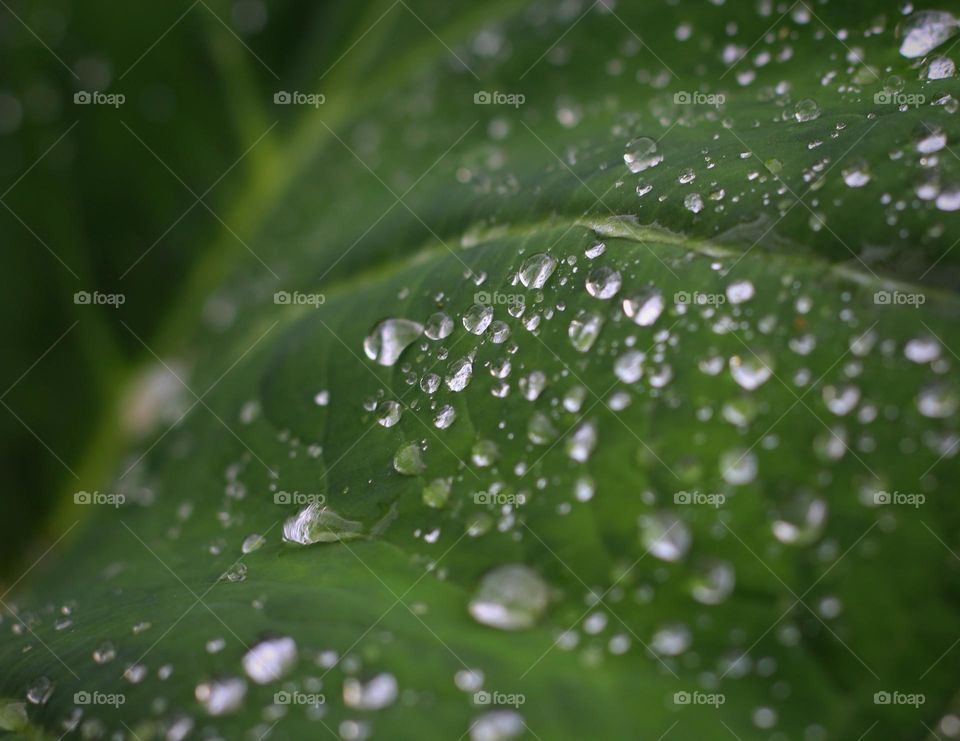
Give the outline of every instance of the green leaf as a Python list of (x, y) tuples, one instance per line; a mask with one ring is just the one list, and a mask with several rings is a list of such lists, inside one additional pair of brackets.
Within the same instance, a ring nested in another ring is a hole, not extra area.
[[(375, 4), (337, 73), (303, 89), (324, 93), (327, 103), (292, 111), (226, 223), (242, 222), (245, 250), (230, 233), (204, 256), (176, 312), (156, 339), (124, 324), (151, 362), (129, 387), (119, 426), (133, 443), (113, 460), (114, 468), (58, 512), (59, 534), (79, 523), (17, 586), (0, 649), (0, 694), (26, 698), (32, 727), (54, 735), (71, 719), (93, 736), (116, 732), (138, 738), (218, 737), (543, 738), (921, 738), (950, 732), (957, 683), (949, 668), (957, 633), (957, 409), (956, 182), (956, 79), (920, 80), (921, 66), (899, 54), (898, 9), (796, 4), (789, 12), (688, 2), (664, 8), (497, 3), (464, 12), (439, 2)], [(526, 96), (520, 105), (473, 103), (483, 91)], [(270, 111), (269, 81), (257, 89)]]

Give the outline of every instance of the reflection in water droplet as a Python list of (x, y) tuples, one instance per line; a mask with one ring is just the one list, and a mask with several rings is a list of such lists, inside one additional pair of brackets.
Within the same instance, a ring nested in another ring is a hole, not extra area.
[(797, 122), (808, 122), (817, 119), (821, 113), (819, 105), (813, 99), (805, 99), (798, 102), (794, 109), (794, 117)]
[(495, 568), (483, 577), (477, 591), (469, 603), (470, 614), (479, 623), (504, 630), (521, 630), (533, 627), (546, 609), (548, 601), (548, 589), (541, 577), (529, 568), (521, 564), (510, 564)]
[(242, 543), (241, 547), (241, 551), (243, 554), (247, 554), (257, 550), (263, 546), (266, 542), (265, 538), (261, 535), (254, 533), (247, 536)]
[(592, 454), (597, 442), (597, 428), (595, 423), (591, 421), (583, 422), (567, 439), (565, 447), (567, 455), (573, 460), (584, 464)]
[(651, 640), (651, 649), (660, 656), (677, 656), (685, 652), (691, 644), (692, 637), (689, 629), (681, 623), (671, 623), (661, 628), (655, 632)]
[(26, 698), (29, 703), (36, 705), (43, 705), (47, 703), (53, 693), (55, 686), (51, 679), (46, 676), (38, 676), (28, 687), (26, 693)]
[(425, 505), (432, 508), (441, 508), (445, 506), (449, 500), (451, 489), (451, 483), (448, 479), (438, 478), (430, 482), (422, 491), (422, 498)]
[(473, 372), (473, 366), (471, 358), (463, 358), (456, 361), (450, 365), (449, 372), (444, 381), (448, 388), (454, 392), (460, 392), (464, 390), (471, 381)]

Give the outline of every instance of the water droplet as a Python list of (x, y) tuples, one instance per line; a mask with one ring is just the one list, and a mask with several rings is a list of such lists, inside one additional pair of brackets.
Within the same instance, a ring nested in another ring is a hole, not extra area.
[(447, 429), (452, 425), (456, 418), (456, 411), (454, 407), (448, 404), (441, 407), (434, 416), (433, 422), (435, 427), (439, 429)]
[(695, 214), (700, 213), (704, 207), (704, 202), (702, 196), (698, 193), (689, 193), (684, 199), (684, 205), (687, 210)]
[(445, 506), (449, 500), (451, 491), (451, 483), (448, 479), (438, 478), (430, 482), (422, 491), (422, 498), (425, 505), (432, 508), (441, 508)]
[(520, 378), (519, 387), (524, 398), (530, 401), (536, 400), (540, 395), (544, 389), (547, 383), (546, 375), (541, 371), (535, 370)]
[(462, 319), (463, 326), (470, 332), (475, 335), (480, 335), (487, 330), (493, 320), (494, 310), (492, 306), (480, 304), (474, 304), (464, 315)]
[(528, 422), (527, 433), (528, 438), (533, 444), (540, 445), (547, 445), (557, 438), (557, 431), (549, 417), (545, 414), (541, 412), (535, 412), (530, 418)]
[(241, 551), (243, 554), (247, 554), (257, 550), (263, 546), (266, 542), (265, 538), (259, 534), (254, 533), (247, 536), (241, 544)]
[(422, 473), (426, 467), (423, 461), (420, 447), (415, 443), (408, 443), (401, 446), (395, 454), (393, 461), (394, 468), (399, 474), (413, 476)]
[(805, 99), (798, 102), (794, 109), (794, 117), (797, 122), (808, 122), (817, 119), (821, 113), (819, 105), (813, 99)]
[(725, 601), (732, 594), (735, 584), (735, 574), (734, 567), (728, 561), (715, 561), (711, 560), (700, 564), (696, 575), (691, 582), (691, 594), (697, 602), (707, 605), (717, 605)]
[(827, 503), (823, 500), (806, 493), (801, 493), (792, 497), (790, 501), (775, 514), (772, 524), (772, 531), (775, 538), (782, 543), (789, 545), (807, 545), (815, 541), (820, 535), (825, 527), (828, 511)]
[(657, 152), (657, 143), (650, 138), (640, 137), (628, 142), (623, 157), (625, 163), (632, 173), (638, 173), (658, 165), (662, 162), (663, 156)]
[(305, 545), (321, 542), (328, 543), (362, 537), (362, 526), (360, 522), (345, 519), (329, 508), (318, 502), (313, 502), (305, 507), (296, 515), (287, 519), (283, 529), (284, 541)]
[(904, 355), (914, 363), (923, 364), (932, 362), (940, 357), (941, 353), (941, 345), (934, 337), (920, 337), (909, 340), (904, 347)]
[(839, 416), (843, 416), (847, 414), (855, 408), (860, 399), (860, 390), (855, 386), (847, 384), (839, 387), (833, 386), (828, 386), (824, 387), (822, 393), (823, 399), (829, 410), (834, 414)]
[(393, 366), (397, 361), (404, 350), (418, 339), (423, 332), (423, 325), (406, 319), (388, 319), (379, 323), (367, 337), (364, 342), (364, 351), (368, 358), (383, 366)]
[(37, 705), (42, 705), (46, 704), (52, 695), (55, 688), (54, 684), (50, 678), (46, 676), (38, 676), (28, 687), (26, 693), (26, 700), (32, 704)]
[(440, 376), (434, 373), (430, 373), (425, 375), (421, 378), (420, 385), (421, 390), (428, 394), (432, 394), (436, 392), (440, 386), (441, 380)]
[(437, 312), (430, 316), (427, 321), (424, 330), (425, 335), (432, 340), (440, 340), (444, 339), (450, 335), (454, 328), (454, 322), (445, 312)]
[(958, 21), (951, 13), (945, 11), (925, 10), (911, 15), (901, 23), (897, 30), (901, 39), (900, 54), (908, 58), (917, 58), (928, 54), (957, 33)]
[(545, 253), (538, 253), (528, 258), (523, 263), (519, 272), (519, 277), (523, 285), (528, 288), (540, 289), (544, 286), (556, 268), (557, 262), (554, 258)]
[(619, 272), (608, 267), (598, 267), (591, 270), (586, 280), (585, 286), (587, 291), (590, 296), (603, 300), (607, 300), (613, 297), (619, 291), (622, 284), (622, 279)]
[(510, 334), (510, 329), (509, 325), (502, 321), (497, 320), (491, 324), (489, 336), (492, 343), (497, 344), (501, 344), (509, 338)]
[(400, 421), (402, 414), (402, 407), (398, 402), (392, 401), (385, 401), (379, 407), (377, 411), (377, 423), (385, 428), (389, 428), (395, 425)]
[(521, 564), (510, 564), (495, 568), (484, 575), (477, 590), (469, 604), (470, 615), (479, 623), (504, 630), (523, 630), (533, 627), (546, 609), (548, 601), (548, 589), (541, 577), (529, 568)]
[(643, 364), (646, 357), (644, 353), (632, 349), (617, 359), (614, 364), (614, 370), (616, 377), (625, 383), (635, 383), (643, 376)]
[(470, 730), (471, 741), (509, 741), (522, 735), (526, 729), (526, 725), (521, 715), (513, 710), (496, 710), (487, 712), (475, 719), (471, 725)]
[(755, 294), (755, 289), (753, 284), (748, 280), (737, 281), (729, 285), (726, 289), (726, 298), (733, 304), (742, 304), (752, 299)]
[(758, 354), (751, 353), (745, 357), (737, 356), (730, 357), (729, 366), (731, 374), (736, 383), (746, 390), (753, 390), (764, 384), (772, 376), (772, 359), (764, 353)]
[(399, 688), (397, 680), (392, 674), (382, 673), (375, 676), (365, 683), (351, 677), (344, 680), (343, 687), (343, 698), (345, 706), (359, 710), (380, 710), (394, 703), (399, 695)]
[(688, 628), (681, 623), (672, 623), (661, 628), (655, 632), (651, 640), (651, 649), (660, 656), (677, 656), (685, 652), (691, 645), (692, 637)]
[[(21, 701), (8, 698), (0, 698), (0, 731), (9, 731), (18, 734), (25, 731), (29, 724), (26, 703)], [(29, 738), (24, 732), (24, 735), (15, 735), (10, 738)]]
[(600, 256), (605, 252), (606, 246), (604, 242), (596, 242), (585, 250), (585, 256), (589, 259), (594, 259)]
[(622, 305), (624, 313), (638, 326), (651, 326), (659, 317), (662, 313), (664, 308), (664, 302), (662, 294), (659, 290), (652, 287), (636, 293), (624, 299)]
[(295, 665), (297, 661), (297, 649), (295, 641), (289, 637), (282, 636), (266, 639), (256, 644), (243, 656), (242, 663), (244, 670), (249, 678), (258, 684), (265, 684), (281, 680)]
[(758, 463), (756, 455), (749, 451), (741, 449), (734, 449), (724, 452), (720, 457), (719, 463), (721, 474), (725, 481), (733, 485), (744, 485), (750, 483), (757, 477)]
[(568, 330), (568, 335), (574, 348), (581, 353), (585, 353), (589, 351), (598, 337), (603, 326), (604, 320), (600, 314), (591, 310), (581, 309), (571, 321)]
[(111, 641), (105, 640), (98, 645), (94, 650), (92, 654), (93, 660), (98, 664), (105, 664), (113, 661), (116, 657), (116, 649)]
[(960, 406), (960, 398), (955, 387), (946, 383), (939, 382), (926, 386), (918, 395), (916, 401), (917, 407), (921, 414), (929, 418), (947, 418), (955, 414)]
[(588, 421), (583, 423), (567, 438), (565, 447), (567, 455), (573, 460), (584, 464), (590, 457), (596, 447), (598, 434), (596, 425), (593, 421)]
[(929, 80), (937, 80), (948, 79), (954, 77), (956, 73), (956, 66), (952, 59), (944, 56), (938, 56), (932, 58), (924, 71), (923, 78)]
[(499, 457), (499, 450), (497, 444), (490, 440), (481, 440), (474, 444), (471, 450), (471, 459), (474, 464), (481, 467), (490, 467)]
[(676, 515), (666, 512), (641, 515), (638, 520), (641, 544), (653, 556), (664, 561), (671, 562), (679, 561), (689, 550), (692, 540), (689, 528)]
[(209, 715), (214, 716), (224, 715), (238, 710), (242, 705), (247, 689), (246, 682), (239, 678), (224, 678), (198, 684), (195, 690), (195, 696), (197, 700), (204, 708)]
[(473, 372), (473, 366), (471, 358), (463, 358), (452, 363), (449, 369), (449, 374), (445, 377), (444, 382), (451, 391), (456, 392), (460, 392), (464, 390), (471, 381)]
[(842, 169), (842, 176), (845, 183), (848, 187), (855, 188), (863, 187), (869, 183), (872, 176), (866, 163), (862, 161), (856, 161)]

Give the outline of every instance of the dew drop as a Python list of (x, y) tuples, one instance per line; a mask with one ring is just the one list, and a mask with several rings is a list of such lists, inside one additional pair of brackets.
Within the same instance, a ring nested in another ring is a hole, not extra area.
[(492, 306), (480, 304), (474, 304), (464, 315), (462, 319), (463, 326), (470, 332), (475, 335), (480, 335), (487, 330), (493, 320), (494, 310)]
[(367, 337), (364, 342), (364, 351), (368, 358), (383, 366), (393, 366), (397, 361), (404, 350), (418, 339), (423, 332), (423, 325), (406, 319), (388, 319), (379, 323)]
[(958, 20), (950, 13), (945, 11), (926, 10), (914, 13), (902, 22), (898, 28), (898, 35), (902, 39), (899, 51), (901, 55), (907, 58), (914, 58), (921, 57), (929, 53), (956, 34), (958, 29)]
[(424, 330), (425, 335), (432, 340), (440, 340), (444, 339), (450, 335), (454, 328), (454, 322), (445, 312), (437, 312), (430, 316), (427, 321)]
[(544, 286), (556, 268), (557, 262), (554, 258), (545, 253), (538, 253), (528, 258), (523, 263), (519, 272), (519, 277), (522, 284), (528, 288), (540, 289)]
[(581, 309), (569, 323), (568, 335), (572, 345), (578, 352), (585, 353), (589, 351), (598, 337), (603, 326), (604, 320), (601, 314), (590, 310)]
[(632, 140), (627, 144), (623, 157), (625, 163), (632, 173), (638, 173), (658, 165), (662, 162), (663, 156), (657, 152), (657, 143), (651, 138), (641, 137)]
[(483, 576), (478, 589), (469, 603), (469, 612), (478, 623), (504, 630), (514, 631), (528, 629), (535, 625), (547, 607), (548, 591), (546, 584), (536, 572), (522, 564), (508, 564), (494, 569)]
[(291, 637), (281, 636), (264, 640), (256, 644), (243, 656), (242, 663), (245, 672), (250, 679), (260, 685), (280, 680), (293, 669), (297, 661), (297, 649), (295, 641)]
[(635, 293), (623, 300), (622, 305), (625, 315), (633, 321), (637, 326), (651, 326), (662, 314), (664, 307), (664, 302), (662, 294), (659, 290), (651, 287), (643, 291)]
[(305, 507), (296, 515), (287, 519), (284, 524), (283, 539), (287, 542), (308, 545), (320, 542), (326, 543), (362, 537), (362, 526), (360, 522), (345, 519), (329, 508), (319, 502), (313, 502)]
[(239, 678), (224, 678), (198, 684), (195, 689), (195, 697), (210, 716), (221, 716), (238, 710), (242, 705), (247, 689), (246, 682)]

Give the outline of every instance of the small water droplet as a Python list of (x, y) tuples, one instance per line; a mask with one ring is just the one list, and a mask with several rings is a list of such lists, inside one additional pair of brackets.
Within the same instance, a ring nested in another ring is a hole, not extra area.
[(568, 330), (568, 335), (573, 346), (578, 352), (585, 353), (589, 351), (598, 337), (603, 326), (604, 320), (601, 314), (590, 310), (582, 309), (571, 320)]
[(343, 698), (345, 706), (359, 710), (380, 710), (394, 703), (399, 695), (399, 688), (397, 680), (392, 674), (382, 673), (373, 677), (365, 683), (356, 678), (351, 677), (344, 680), (343, 687)]
[(394, 468), (399, 474), (413, 476), (422, 473), (426, 467), (423, 461), (420, 447), (415, 443), (408, 443), (401, 446), (395, 454), (393, 461)]
[(641, 544), (653, 556), (663, 561), (672, 562), (679, 561), (689, 550), (692, 540), (689, 528), (675, 514), (665, 512), (641, 515), (638, 520)]
[(813, 99), (805, 99), (798, 102), (794, 109), (794, 117), (797, 122), (808, 122), (819, 118), (821, 111), (819, 105)]
[(399, 403), (391, 400), (383, 402), (377, 409), (377, 423), (383, 427), (388, 428), (392, 427), (400, 421), (402, 414), (402, 408)]
[(475, 335), (480, 335), (487, 330), (493, 320), (494, 310), (492, 306), (480, 304), (475, 304), (463, 315), (462, 320), (463, 326), (470, 332)]
[(454, 322), (445, 312), (437, 312), (430, 316), (425, 325), (424, 332), (427, 337), (432, 340), (440, 340), (444, 339), (450, 335), (454, 328)]
[(638, 326), (651, 326), (659, 317), (662, 313), (664, 308), (664, 302), (662, 294), (659, 290), (652, 287), (633, 294), (624, 299), (622, 305), (624, 313)]
[(632, 173), (638, 173), (658, 165), (662, 162), (663, 156), (657, 152), (657, 143), (651, 138), (641, 137), (632, 140), (627, 144), (623, 157), (625, 163)]

